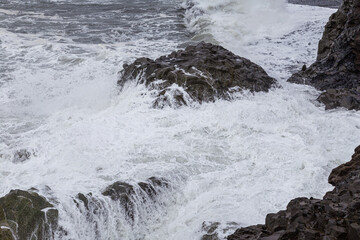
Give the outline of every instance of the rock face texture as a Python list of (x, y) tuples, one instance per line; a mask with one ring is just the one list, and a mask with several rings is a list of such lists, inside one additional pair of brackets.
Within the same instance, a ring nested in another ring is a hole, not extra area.
[(329, 177), (329, 183), (335, 186), (334, 190), (327, 193), (322, 200), (310, 198), (298, 198), (291, 201), (288, 205), (286, 210), (273, 214), (267, 214), (265, 225), (258, 225), (239, 229), (233, 234), (227, 237), (228, 240), (242, 240), (246, 239), (253, 240), (291, 240), (295, 239), (312, 240), (329, 240), (346, 239), (353, 240), (360, 239), (360, 146), (356, 148), (351, 161), (336, 168), (332, 172)]
[(331, 16), (329, 21), (326, 26), (323, 36), (319, 43), (317, 61), (308, 68), (294, 74), (288, 81), (300, 84), (307, 84), (313, 86), (319, 90), (325, 91), (318, 100), (324, 103), (327, 109), (339, 107), (344, 107), (350, 109), (360, 110), (360, 17), (360, 2), (357, 0), (345, 0), (338, 11)]
[(244, 58), (237, 56), (220, 46), (213, 45), (209, 43), (200, 42), (197, 46), (190, 46), (183, 50), (174, 52), (167, 56), (163, 56), (155, 60), (144, 58), (137, 59), (135, 62), (129, 65), (125, 64), (118, 82), (119, 87), (123, 87), (126, 82), (135, 80), (140, 84), (144, 84), (151, 90), (158, 90), (154, 107), (161, 107), (168, 105), (175, 107), (186, 105), (191, 101), (195, 101), (199, 103), (213, 101), (219, 98), (228, 100), (231, 98), (229, 93), (246, 89), (253, 92), (266, 91), (277, 83), (273, 78), (269, 77), (261, 67)]
[(58, 216), (58, 212), (46, 199), (34, 192), (18, 190), (12, 190), (10, 193), (0, 199), (0, 239), (3, 240), (28, 239), (32, 240), (39, 239), (53, 239), (53, 232), (57, 229)]

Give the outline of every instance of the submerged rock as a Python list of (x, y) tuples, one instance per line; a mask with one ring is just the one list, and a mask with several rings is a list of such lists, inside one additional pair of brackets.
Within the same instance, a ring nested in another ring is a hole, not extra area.
[(228, 240), (244, 240), (242, 239), (256, 240), (260, 239), (265, 240), (288, 240), (293, 239), (316, 240), (326, 240), (346, 239), (353, 240), (360, 239), (360, 146), (356, 148), (351, 161), (334, 169), (330, 175), (328, 182), (335, 186), (334, 190), (327, 193), (322, 200), (310, 198), (297, 198), (289, 202), (286, 210), (273, 214), (267, 214), (265, 225), (258, 225), (239, 229), (233, 234), (227, 237)]
[[(306, 69), (294, 74), (288, 81), (300, 84), (307, 84), (313, 86), (318, 90), (327, 91), (322, 96), (317, 99), (321, 102), (324, 103), (327, 109), (341, 107), (360, 110), (360, 94), (359, 90), (360, 84), (360, 2), (357, 0), (345, 0), (338, 11), (331, 16), (329, 21), (326, 26), (323, 36), (319, 43), (318, 55), (316, 62)], [(334, 92), (336, 90), (340, 92), (334, 94), (328, 91)]]
[(167, 56), (163, 56), (155, 60), (144, 58), (140, 58), (130, 65), (125, 64), (118, 82), (119, 87), (123, 87), (126, 82), (135, 80), (140, 84), (145, 84), (150, 90), (158, 90), (154, 107), (161, 107), (168, 105), (175, 107), (183, 105), (187, 105), (190, 101), (195, 101), (199, 103), (213, 101), (218, 98), (229, 100), (231, 97), (229, 93), (242, 90), (248, 90), (252, 92), (267, 91), (276, 84), (276, 80), (268, 76), (266, 72), (259, 66), (253, 63), (249, 60), (238, 56), (220, 46), (218, 46), (208, 43), (201, 42), (196, 46), (189, 46), (184, 50), (174, 52)]
[(220, 223), (218, 222), (211, 223), (203, 222), (202, 227), (202, 231), (206, 233), (202, 236), (201, 240), (220, 240), (219, 236), (218, 235), (217, 230), (220, 225)]
[(11, 190), (10, 193), (0, 199), (0, 239), (8, 240), (23, 239), (52, 239), (54, 231), (56, 230), (58, 221), (58, 211), (43, 197), (34, 192), (18, 190)]

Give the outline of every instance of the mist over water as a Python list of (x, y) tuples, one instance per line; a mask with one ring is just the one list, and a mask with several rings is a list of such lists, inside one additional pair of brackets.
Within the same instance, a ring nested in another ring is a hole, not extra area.
[[(53, 202), (60, 213), (60, 225), (67, 235), (58, 234), (57, 239), (200, 239), (203, 221), (217, 221), (233, 229), (239, 226), (261, 223), (267, 213), (281, 210), (291, 198), (302, 196), (321, 197), (328, 188), (327, 177), (332, 168), (348, 160), (360, 138), (360, 113), (340, 109), (327, 111), (316, 102), (317, 91), (310, 87), (287, 84), (286, 80), (296, 69), (315, 60), (317, 45), (326, 22), (334, 9), (291, 5), (282, 0), (172, 1), (160, 0), (114, 1), (0, 1), (0, 197), (14, 189), (36, 188)], [(218, 101), (190, 107), (152, 109), (153, 95), (144, 87), (129, 83), (121, 93), (115, 84), (123, 64), (131, 62), (138, 57), (155, 58), (182, 47), (185, 43), (199, 40), (217, 43), (259, 64), (272, 76), (278, 79), (282, 86), (267, 93), (241, 94), (232, 101)], [(117, 181), (136, 183), (153, 176), (167, 178), (172, 186), (162, 191), (155, 203), (144, 203), (136, 199), (135, 221), (131, 221), (126, 217), (121, 206), (100, 194), (107, 186)], [(91, 193), (98, 200), (99, 214), (88, 215), (77, 207), (73, 200), (78, 193)], [(31, 153), (30, 159), (21, 162), (13, 153), (24, 148)]]

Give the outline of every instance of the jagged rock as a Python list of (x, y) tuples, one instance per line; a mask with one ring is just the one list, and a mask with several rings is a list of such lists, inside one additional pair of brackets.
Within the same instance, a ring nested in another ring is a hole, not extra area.
[(356, 148), (351, 161), (336, 168), (332, 172), (329, 177), (329, 183), (335, 186), (334, 190), (326, 193), (322, 200), (310, 198), (297, 198), (289, 202), (286, 210), (273, 214), (267, 214), (265, 225), (258, 225), (239, 229), (233, 234), (227, 237), (228, 240), (241, 240), (245, 239), (258, 240), (290, 240), (294, 239), (315, 240), (360, 239), (360, 146)]
[(196, 46), (189, 46), (184, 50), (173, 52), (167, 56), (163, 56), (155, 60), (144, 58), (140, 58), (130, 65), (124, 64), (118, 84), (122, 88), (126, 82), (135, 80), (139, 83), (143, 83), (151, 90), (155, 89), (158, 90), (154, 107), (161, 107), (168, 105), (175, 107), (183, 105), (187, 105), (189, 101), (195, 101), (199, 103), (213, 101), (219, 98), (228, 100), (232, 97), (228, 93), (246, 89), (253, 92), (266, 91), (276, 84), (276, 80), (268, 76), (262, 68), (249, 60), (238, 56), (220, 46), (218, 46), (208, 43), (201, 42)]
[[(319, 43), (318, 54), (316, 62), (309, 67), (293, 75), (288, 81), (300, 84), (307, 84), (313, 86), (317, 89), (323, 91), (327, 90), (318, 100), (325, 104), (327, 110), (336, 107), (344, 107), (350, 109), (360, 109), (359, 102), (360, 96), (359, 92), (360, 82), (360, 2), (357, 0), (345, 0), (338, 11), (331, 16), (329, 21), (326, 26), (323, 36)], [(328, 93), (330, 91), (334, 92), (333, 88), (340, 92), (336, 94)]]
[[(14, 240), (17, 239), (53, 239), (53, 232), (57, 229), (58, 215), (58, 211), (43, 197), (34, 192), (18, 190), (11, 190), (10, 193), (0, 199), (0, 239), (10, 239)], [(15, 239), (12, 233), (14, 233)]]
[(351, 161), (341, 165), (337, 168), (333, 169), (329, 177), (329, 183), (333, 185), (334, 186), (338, 186), (345, 183), (349, 182), (355, 177), (359, 178), (360, 174), (360, 147), (359, 145), (356, 149)]
[[(151, 177), (145, 182), (140, 182), (136, 184), (138, 186), (134, 186), (130, 184), (120, 181), (108, 186), (102, 194), (105, 196), (109, 196), (113, 201), (118, 201), (124, 209), (126, 214), (130, 219), (134, 220), (134, 214), (135, 208), (134, 197), (136, 193), (136, 188), (140, 188), (142, 190), (139, 194), (142, 198), (144, 202), (148, 201), (149, 199), (155, 201), (154, 196), (158, 193), (158, 189), (162, 187), (168, 187), (169, 185), (168, 181), (162, 178)], [(79, 197), (83, 198), (80, 194)], [(86, 204), (85, 200), (82, 201)]]

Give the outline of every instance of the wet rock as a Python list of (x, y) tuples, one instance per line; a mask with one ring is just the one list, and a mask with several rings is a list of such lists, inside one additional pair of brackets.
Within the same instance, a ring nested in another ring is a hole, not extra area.
[(16, 238), (15, 234), (12, 233), (10, 227), (2, 226), (1, 225), (0, 232), (0, 239), (3, 240), (12, 240), (16, 239)]
[(296, 4), (307, 5), (316, 6), (336, 8), (340, 6), (342, 2), (342, 0), (288, 0), (289, 3)]
[[(319, 43), (318, 54), (316, 62), (306, 69), (294, 74), (288, 81), (300, 84), (307, 84), (313, 86), (317, 89), (326, 92), (320, 96), (318, 100), (324, 103), (327, 109), (338, 107), (344, 107), (350, 109), (359, 109), (360, 67), (360, 2), (357, 0), (345, 0), (338, 11), (331, 16), (329, 21), (326, 26), (323, 36)], [(340, 91), (335, 94), (329, 92), (336, 91)]]
[[(165, 188), (169, 187), (168, 181), (162, 178), (151, 177), (144, 182), (140, 182), (135, 185), (127, 184), (129, 183), (119, 181), (107, 187), (103, 193), (101, 193), (105, 196), (109, 196), (113, 200), (119, 202), (124, 209), (126, 214), (130, 219), (134, 220), (135, 210), (136, 205), (135, 202), (135, 196), (141, 197), (143, 202), (150, 201), (155, 201), (155, 195), (157, 195), (161, 188)], [(80, 194), (79, 197), (83, 198)], [(82, 201), (86, 204), (85, 200)]]
[(13, 162), (16, 163), (18, 163), (23, 162), (31, 158), (32, 153), (25, 149), (21, 149), (16, 151), (15, 150), (14, 155)]
[(346, 108), (350, 110), (360, 110), (360, 87), (356, 88), (358, 89), (329, 89), (324, 92), (319, 96), (317, 100), (325, 105), (325, 110), (341, 107)]
[(254, 225), (256, 226), (252, 226), (244, 228), (237, 229), (234, 234), (231, 235), (226, 238), (229, 240), (252, 240), (256, 240), (264, 238), (262, 237), (267, 237), (269, 234), (267, 230), (266, 229), (265, 225)]
[(326, 193), (322, 200), (310, 198), (296, 198), (289, 203), (286, 209), (275, 214), (268, 214), (266, 218), (266, 224), (248, 227), (239, 229), (227, 238), (230, 240), (250, 239), (273, 240), (302, 239), (316, 240), (355, 239), (360, 239), (360, 146), (356, 148), (351, 161), (336, 168), (332, 172), (329, 177), (329, 183), (335, 186), (334, 190)]
[(219, 222), (210, 223), (204, 222), (202, 225), (202, 231), (206, 233), (202, 236), (201, 240), (220, 240), (220, 239), (217, 233), (217, 230), (220, 224)]
[(336, 168), (332, 170), (328, 180), (330, 184), (334, 186), (338, 186), (353, 181), (353, 179), (359, 178), (360, 174), (360, 146), (358, 146), (355, 150), (355, 152), (353, 156), (352, 155), (352, 160), (344, 164), (343, 164)]
[(58, 217), (58, 211), (43, 197), (34, 192), (18, 190), (12, 190), (10, 193), (0, 199), (0, 239), (53, 239), (53, 234), (57, 227)]
[(252, 92), (267, 91), (276, 84), (276, 80), (268, 76), (264, 70), (259, 66), (244, 58), (238, 56), (220, 46), (202, 42), (195, 46), (189, 46), (184, 50), (173, 52), (167, 56), (163, 56), (155, 60), (144, 58), (140, 58), (130, 65), (125, 64), (118, 82), (119, 87), (123, 87), (126, 82), (134, 80), (140, 84), (144, 84), (151, 90), (157, 89), (156, 101), (154, 103), (154, 107), (162, 107), (168, 105), (175, 107), (183, 105), (187, 105), (190, 101), (195, 101), (200, 103), (213, 101), (219, 98), (228, 100), (231, 99), (230, 93), (247, 89)]

